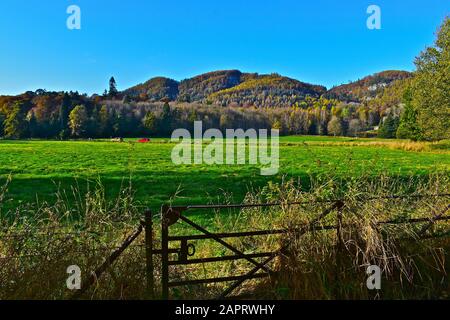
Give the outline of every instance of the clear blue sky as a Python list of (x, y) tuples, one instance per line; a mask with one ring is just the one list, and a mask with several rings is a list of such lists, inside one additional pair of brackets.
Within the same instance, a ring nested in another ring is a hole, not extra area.
[[(153, 76), (163, 75), (179, 80), (204, 72), (220, 69), (239, 69), (243, 71), (264, 73), (277, 72), (303, 81), (331, 86), (360, 78), (368, 74), (387, 69), (414, 70), (413, 59), (426, 46), (433, 42), (435, 31), (445, 16), (450, 14), (450, 0), (371, 0), (350, 0), (346, 1), (324, 0), (303, 1), (299, 0), (171, 0), (0, 0), (0, 94), (14, 94), (39, 88), (51, 90), (75, 90), (88, 93), (101, 93), (107, 86), (109, 77), (114, 75), (120, 89), (142, 82)], [(382, 11), (382, 30), (370, 30), (366, 28), (366, 9), (371, 4), (379, 5)], [(82, 19), (81, 30), (67, 30), (66, 25), (66, 9), (71, 3), (81, 7)]]

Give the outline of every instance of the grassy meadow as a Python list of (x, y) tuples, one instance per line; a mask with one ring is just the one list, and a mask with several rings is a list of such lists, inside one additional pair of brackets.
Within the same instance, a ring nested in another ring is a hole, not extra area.
[(12, 208), (21, 203), (54, 201), (57, 190), (65, 191), (70, 200), (73, 188), (83, 191), (99, 182), (104, 186), (107, 197), (115, 198), (121, 187), (130, 183), (140, 204), (156, 209), (176, 195), (175, 204), (193, 204), (224, 201), (225, 195), (228, 201), (240, 202), (248, 191), (261, 188), (270, 181), (277, 182), (284, 178), (300, 179), (301, 183), (306, 186), (310, 177), (331, 174), (345, 179), (363, 175), (376, 176), (382, 173), (407, 178), (411, 176), (424, 176), (435, 172), (446, 173), (450, 172), (450, 150), (448, 142), (433, 143), (415, 143), (401, 140), (359, 139), (336, 137), (289, 136), (280, 138), (280, 172), (274, 176), (261, 176), (258, 166), (250, 165), (174, 165), (171, 160), (171, 151), (175, 144), (166, 139), (155, 139), (145, 144), (136, 143), (137, 139), (130, 139), (121, 144), (107, 141), (16, 141), (0, 140), (0, 182), (11, 175), (12, 181), (9, 186), (4, 208)]
[[(221, 232), (290, 228), (303, 227), (327, 207), (315, 200), (346, 198), (342, 234), (345, 254), (337, 251), (335, 231), (312, 233), (298, 239), (293, 233), (285, 237), (273, 236), (228, 239), (245, 254), (276, 250), (284, 243), (290, 243), (288, 252), (270, 265), (283, 276), (269, 281), (248, 281), (237, 292), (249, 293), (255, 298), (297, 299), (374, 298), (361, 284), (365, 281), (365, 266), (376, 263), (385, 271), (383, 299), (416, 298), (447, 298), (450, 293), (448, 277), (448, 222), (439, 223), (431, 232), (442, 238), (417, 242), (423, 225), (376, 226), (379, 221), (429, 218), (430, 212), (444, 212), (448, 198), (363, 201), (357, 199), (388, 194), (430, 194), (448, 192), (450, 167), (450, 149), (447, 141), (436, 143), (417, 143), (400, 140), (292, 136), (280, 138), (280, 170), (276, 176), (261, 176), (258, 165), (173, 165), (170, 152), (175, 145), (166, 139), (155, 139), (143, 145), (133, 138), (121, 143), (106, 141), (0, 141), (0, 217), (3, 224), (0, 230), (0, 279), (7, 279), (0, 288), (0, 299), (68, 299), (73, 293), (62, 285), (67, 279), (66, 267), (75, 263), (85, 270), (95, 270), (136, 227), (146, 205), (156, 210), (164, 203), (183, 204), (245, 202), (301, 201), (304, 205), (290, 207), (231, 210), (217, 212), (189, 211), (189, 217), (212, 231)], [(83, 298), (90, 299), (149, 299), (145, 289), (144, 238), (142, 234)], [(189, 267), (171, 268), (171, 279), (197, 279), (247, 273), (250, 265), (244, 260), (239, 262), (211, 263)], [(172, 298), (212, 298), (225, 288), (225, 284), (184, 287), (171, 290)], [(230, 254), (224, 247), (210, 240), (190, 242), (196, 245), (195, 258), (222, 256)], [(171, 230), (172, 235), (192, 233), (193, 229), (177, 223)], [(334, 225), (336, 218), (336, 211), (322, 222), (326, 225)], [(160, 231), (157, 225), (154, 230), (155, 247), (159, 247)], [(156, 272), (156, 294), (160, 293), (159, 276)], [(341, 262), (342, 271), (335, 268), (337, 256)], [(155, 259), (155, 271), (160, 269), (160, 259)]]

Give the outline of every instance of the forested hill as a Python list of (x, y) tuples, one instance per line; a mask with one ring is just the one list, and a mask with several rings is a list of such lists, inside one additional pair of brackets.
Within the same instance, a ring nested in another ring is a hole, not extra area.
[(184, 102), (202, 101), (212, 93), (239, 85), (246, 76), (238, 70), (225, 70), (223, 71), (216, 71), (196, 76), (192, 78), (181, 81), (179, 88), (180, 96), (179, 94), (178, 100)]
[(305, 83), (276, 74), (269, 75), (247, 75), (243, 82), (236, 86), (213, 93), (208, 96), (208, 101), (216, 105), (229, 106), (249, 106), (262, 107), (267, 106), (271, 107), (288, 106), (292, 106), (299, 102), (304, 101), (307, 96), (318, 98), (326, 92), (326, 88), (322, 86)]
[(178, 82), (174, 80), (162, 77), (153, 78), (146, 82), (125, 90), (121, 93), (128, 99), (135, 101), (147, 101), (154, 102), (166, 98), (171, 101), (186, 102), (198, 102), (226, 106), (230, 105), (245, 106), (257, 106), (280, 107), (290, 106), (302, 100), (307, 96), (319, 97), (326, 92), (326, 88), (322, 86), (309, 84), (276, 74), (262, 75), (255, 73), (243, 73), (238, 70), (225, 70), (206, 73)]
[(177, 98), (179, 91), (179, 83), (175, 80), (163, 77), (157, 77), (149, 80), (144, 83), (135, 86), (123, 91), (123, 94), (128, 96), (134, 99), (138, 99), (142, 101), (158, 101), (166, 97), (170, 100), (174, 100)]
[(364, 77), (365, 78), (359, 80), (331, 88), (325, 95), (327, 98), (340, 100), (346, 102), (361, 102), (365, 100), (369, 100), (376, 97), (382, 93), (386, 87), (388, 87), (397, 80), (403, 80), (412, 77), (412, 73), (406, 71), (388, 70)]
[(390, 70), (377, 73), (356, 81), (334, 87), (327, 91), (325, 86), (309, 84), (277, 74), (270, 74), (262, 75), (255, 73), (243, 73), (238, 70), (223, 70), (202, 74), (179, 82), (175, 80), (163, 77), (157, 77), (123, 91), (122, 95), (129, 101), (155, 102), (165, 98), (171, 101), (184, 102), (196, 102), (226, 106), (286, 107), (294, 105), (304, 100), (306, 96), (317, 98), (323, 95), (329, 99), (334, 99), (345, 102), (362, 102), (375, 98), (383, 93), (384, 89), (399, 80), (403, 80), (411, 77), (412, 73), (406, 71)]

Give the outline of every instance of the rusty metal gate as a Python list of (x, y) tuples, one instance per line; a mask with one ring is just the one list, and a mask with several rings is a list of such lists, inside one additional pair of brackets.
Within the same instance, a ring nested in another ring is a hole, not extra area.
[[(162, 299), (170, 299), (169, 289), (175, 287), (225, 282), (231, 282), (228, 288), (219, 295), (217, 299), (225, 299), (246, 280), (269, 277), (276, 273), (268, 266), (276, 257), (286, 252), (290, 244), (282, 244), (276, 251), (246, 254), (227, 242), (226, 239), (242, 237), (249, 237), (293, 233), (298, 237), (312, 231), (336, 230), (337, 247), (342, 246), (341, 230), (342, 226), (342, 212), (345, 205), (345, 200), (331, 200), (327, 201), (317, 201), (327, 206), (306, 225), (296, 229), (263, 230), (243, 232), (213, 233), (186, 217), (185, 213), (191, 210), (218, 210), (234, 208), (236, 209), (262, 207), (289, 206), (307, 204), (307, 202), (273, 203), (259, 204), (223, 205), (162, 206), (161, 211), (161, 249), (151, 253), (161, 255), (161, 277)], [(178, 281), (170, 281), (170, 266), (183, 266), (233, 260), (246, 260), (252, 264), (253, 268), (246, 273), (241, 275), (223, 277)], [(195, 252), (195, 246), (189, 241), (212, 239), (234, 254), (226, 256), (189, 259)], [(450, 203), (442, 212), (436, 213), (429, 218), (410, 219), (399, 223), (426, 223), (419, 231), (419, 235), (423, 235), (436, 221), (450, 220), (450, 216), (444, 216), (450, 208)], [(170, 235), (170, 227), (180, 222), (186, 224), (199, 233), (194, 235)], [(409, 198), (440, 197), (449, 197), (449, 194), (433, 195), (393, 196), (367, 198), (363, 201), (382, 199), (391, 200)], [(321, 225), (322, 220), (334, 212), (336, 213), (336, 225)], [(394, 220), (378, 222), (378, 224), (398, 224), (399, 222)], [(169, 247), (171, 242), (179, 242), (179, 248), (175, 249)], [(178, 259), (170, 261), (170, 256), (174, 253), (178, 254)], [(153, 266), (151, 266), (148, 275), (153, 272)], [(148, 251), (147, 258), (153, 255)], [(255, 260), (263, 258), (261, 262)], [(149, 285), (154, 284), (152, 279)], [(151, 260), (148, 265), (153, 264)]]

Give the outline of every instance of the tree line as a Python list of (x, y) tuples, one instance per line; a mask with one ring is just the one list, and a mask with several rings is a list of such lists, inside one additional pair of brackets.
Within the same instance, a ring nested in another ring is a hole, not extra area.
[(306, 97), (302, 104), (284, 108), (223, 107), (192, 103), (172, 103), (164, 102), (152, 103), (142, 102), (138, 103), (132, 102), (126, 103), (120, 100), (106, 99), (97, 100), (75, 93), (55, 93), (41, 92), (39, 93), (27, 93), (5, 104), (0, 109), (0, 135), (9, 138), (21, 139), (26, 138), (55, 138), (59, 139), (82, 138), (136, 137), (146, 135), (168, 137), (177, 127), (192, 130), (194, 121), (203, 121), (204, 129), (217, 128), (223, 130), (231, 128), (279, 129), (281, 134), (342, 135), (355, 136), (377, 125), (382, 117), (379, 112), (363, 105), (347, 104), (334, 100)]

